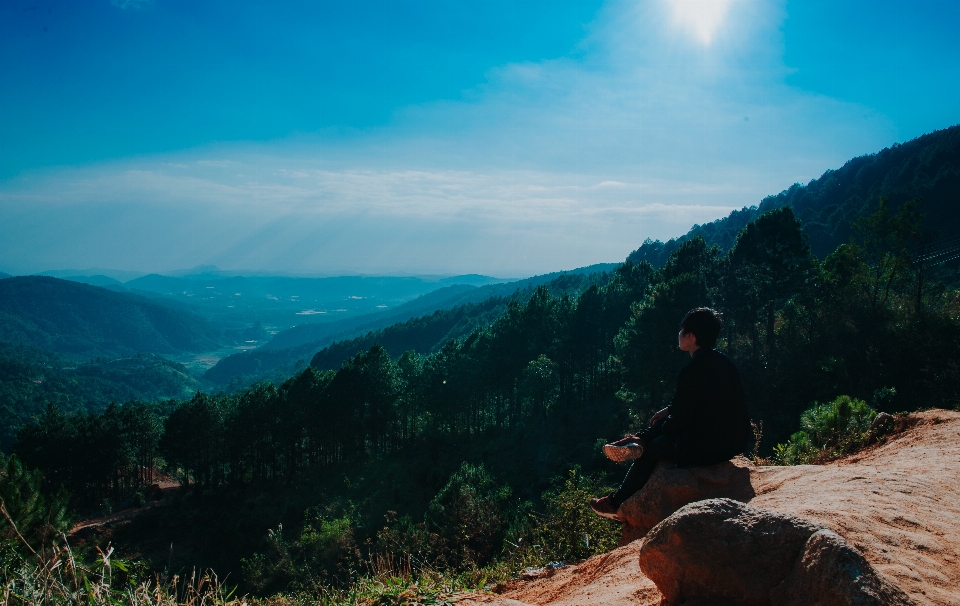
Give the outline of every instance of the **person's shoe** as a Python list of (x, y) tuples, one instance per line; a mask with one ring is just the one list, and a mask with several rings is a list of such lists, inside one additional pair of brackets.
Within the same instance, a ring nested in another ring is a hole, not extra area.
[(612, 495), (608, 495), (603, 497), (591, 499), (590, 506), (596, 514), (609, 519), (620, 521), (618, 514), (619, 507), (613, 503)]
[(644, 449), (642, 444), (635, 440), (628, 440), (624, 439), (616, 442), (604, 445), (602, 450), (605, 456), (611, 460), (620, 463), (636, 459), (641, 457)]

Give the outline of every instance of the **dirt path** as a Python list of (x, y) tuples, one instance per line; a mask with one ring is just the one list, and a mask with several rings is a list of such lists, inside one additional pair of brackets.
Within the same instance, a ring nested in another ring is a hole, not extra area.
[(170, 496), (171, 492), (180, 488), (180, 484), (168, 479), (163, 479), (158, 484), (159, 488), (162, 492), (162, 498), (150, 500), (140, 507), (129, 507), (104, 515), (82, 520), (75, 525), (69, 530), (68, 535), (72, 536), (81, 531), (87, 529), (96, 528), (132, 518), (147, 510), (154, 508), (162, 504), (166, 498)]
[[(952, 606), (960, 605), (960, 412), (934, 410), (912, 415), (917, 424), (891, 441), (843, 460), (823, 466), (765, 467), (756, 469), (750, 477), (757, 495), (750, 503), (754, 505), (797, 515), (828, 525), (863, 552), (869, 561), (921, 605)], [(559, 571), (551, 576), (533, 581), (513, 581), (501, 595), (480, 595), (462, 600), (461, 604), (483, 604), (490, 606), (634, 604), (644, 606), (659, 604), (660, 595), (653, 584), (640, 572), (636, 557), (640, 545), (640, 541)]]

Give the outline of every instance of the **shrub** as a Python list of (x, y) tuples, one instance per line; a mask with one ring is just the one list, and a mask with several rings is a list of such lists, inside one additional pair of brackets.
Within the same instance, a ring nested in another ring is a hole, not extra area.
[(774, 446), (774, 460), (778, 463), (784, 465), (811, 463), (850, 453), (862, 447), (867, 441), (870, 424), (877, 417), (877, 412), (863, 401), (844, 395), (826, 404), (816, 403), (801, 415), (801, 424), (802, 430), (792, 435), (787, 443)]
[(497, 485), (482, 465), (474, 466), (464, 462), (429, 504), (424, 517), (426, 530), (437, 537), (437, 552), (441, 561), (456, 568), (474, 565), (481, 566), (487, 563), (500, 552), (503, 542), (507, 517), (506, 505), (511, 493), (509, 487)]
[(385, 523), (383, 528), (377, 532), (372, 543), (372, 557), (395, 563), (400, 567), (410, 568), (414, 572), (431, 569), (433, 565), (435, 547), (423, 523), (415, 523), (409, 514), (398, 518), (396, 512), (389, 510), (385, 516)]
[(278, 525), (277, 529), (268, 529), (267, 539), (270, 549), (267, 553), (258, 552), (249, 557), (241, 560), (243, 578), (250, 588), (259, 594), (263, 594), (287, 588), (296, 577), (296, 571), (291, 554), (291, 544), (284, 538), (282, 525)]
[(321, 570), (339, 577), (349, 576), (349, 570), (358, 556), (358, 549), (354, 533), (355, 524), (349, 512), (341, 517), (331, 518), (323, 516), (317, 508), (312, 508), (305, 513), (305, 525), (297, 542), (305, 564), (313, 571)]
[(303, 530), (293, 539), (287, 539), (282, 525), (268, 531), (266, 539), (270, 549), (263, 553), (257, 553), (242, 560), (243, 580), (257, 593), (263, 595), (278, 591), (300, 591), (317, 592), (324, 588), (347, 585), (353, 581), (354, 571), (359, 561), (359, 551), (355, 538), (354, 510), (349, 506), (341, 517), (325, 516), (319, 507), (312, 507), (304, 513)]
[(555, 487), (543, 493), (544, 513), (532, 515), (535, 522), (535, 538), (548, 560), (575, 561), (614, 549), (619, 539), (619, 523), (595, 515), (589, 506), (590, 498), (609, 492), (609, 488), (602, 485), (602, 478), (583, 475), (577, 468), (568, 471), (568, 476)]

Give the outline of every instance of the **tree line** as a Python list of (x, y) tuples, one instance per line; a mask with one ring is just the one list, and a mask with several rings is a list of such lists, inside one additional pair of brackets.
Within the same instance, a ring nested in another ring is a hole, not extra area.
[[(394, 358), (378, 343), (348, 359), (336, 371), (307, 368), (278, 385), (264, 382), (236, 394), (197, 394), (161, 419), (152, 407), (141, 403), (112, 406), (100, 415), (64, 414), (53, 406), (21, 431), (13, 450), (29, 465), (43, 469), (48, 481), (64, 485), (75, 494), (122, 495), (152, 482), (151, 471), (162, 463), (184, 483), (211, 488), (286, 481), (339, 465), (359, 466), (405, 448), (486, 440), (499, 436), (533, 436), (547, 423), (567, 428), (592, 427), (591, 418), (616, 411), (610, 426), (629, 431), (669, 401), (677, 371), (686, 361), (676, 348), (678, 324), (686, 310), (707, 304), (721, 310), (727, 322), (719, 346), (741, 369), (753, 418), (762, 425), (767, 449), (797, 429), (800, 413), (812, 403), (845, 394), (865, 400), (882, 410), (960, 405), (960, 369), (956, 344), (960, 339), (960, 303), (955, 292), (936, 279), (916, 245), (921, 219), (914, 202), (893, 210), (885, 202), (856, 225), (857, 238), (821, 260), (815, 258), (790, 207), (775, 208), (746, 225), (726, 253), (696, 236), (680, 245), (659, 270), (646, 262), (624, 262), (611, 277), (574, 295), (553, 296), (541, 287), (526, 301), (511, 301), (499, 318), (425, 356), (411, 351)], [(615, 436), (576, 436), (581, 441)]]

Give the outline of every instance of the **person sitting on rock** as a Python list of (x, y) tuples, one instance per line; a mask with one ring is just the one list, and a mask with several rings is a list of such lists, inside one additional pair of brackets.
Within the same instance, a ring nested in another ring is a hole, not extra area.
[(709, 308), (697, 308), (688, 312), (681, 322), (678, 340), (680, 350), (689, 353), (692, 359), (681, 371), (677, 380), (677, 388), (670, 405), (654, 414), (650, 421), (650, 426), (638, 435), (629, 435), (609, 446), (632, 449), (642, 453), (632, 464), (619, 489), (612, 494), (591, 500), (590, 505), (598, 515), (619, 520), (617, 513), (621, 504), (645, 485), (660, 461), (668, 461), (684, 467), (710, 465), (729, 460), (747, 449), (752, 435), (749, 413), (739, 372), (727, 356), (713, 349), (723, 324), (719, 313)]

